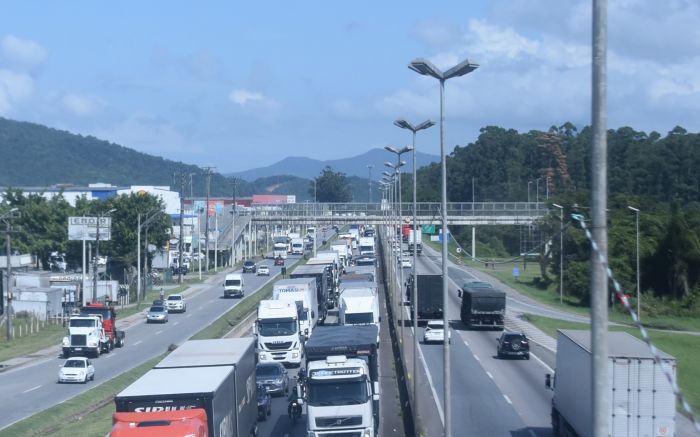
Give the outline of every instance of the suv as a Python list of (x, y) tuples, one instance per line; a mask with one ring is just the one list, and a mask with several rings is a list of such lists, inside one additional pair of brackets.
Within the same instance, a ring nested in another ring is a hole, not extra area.
[(186, 312), (186, 303), (183, 295), (179, 294), (170, 294), (165, 302), (168, 312)]
[(497, 352), (498, 358), (503, 358), (509, 356), (518, 356), (529, 360), (530, 356), (529, 351), (529, 341), (524, 333), (507, 332), (503, 332), (497, 341)]
[(256, 273), (256, 267), (255, 262), (251, 260), (248, 260), (244, 262), (243, 267), (243, 273)]

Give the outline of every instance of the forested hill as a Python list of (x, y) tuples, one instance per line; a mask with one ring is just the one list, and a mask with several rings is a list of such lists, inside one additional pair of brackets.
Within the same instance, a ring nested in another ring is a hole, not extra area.
[[(590, 154), (591, 146), (591, 128), (585, 127), (580, 132), (572, 125), (567, 123), (548, 132), (534, 131), (520, 133), (515, 130), (492, 126), (483, 128), (477, 140), (467, 146), (458, 146), (448, 158), (448, 196), (451, 201), (472, 201), (472, 178), (474, 178), (475, 201), (525, 201), (528, 197), (528, 183), (530, 180), (530, 196), (533, 201), (536, 197), (536, 181), (539, 177), (540, 200), (544, 197), (548, 187), (550, 195), (590, 190), (591, 176)], [(677, 200), (682, 203), (700, 201), (700, 136), (677, 127), (664, 136), (656, 132), (647, 133), (626, 127), (608, 131), (608, 192), (650, 198), (662, 202)], [(434, 164), (419, 170), (419, 196), (423, 200), (439, 200), (439, 164)]]

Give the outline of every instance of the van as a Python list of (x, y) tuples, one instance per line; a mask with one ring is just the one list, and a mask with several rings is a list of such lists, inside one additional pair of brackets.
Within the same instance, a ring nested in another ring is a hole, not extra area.
[(244, 297), (244, 287), (245, 285), (243, 275), (239, 273), (232, 273), (226, 275), (224, 285), (224, 297), (226, 298), (230, 296), (237, 297)]

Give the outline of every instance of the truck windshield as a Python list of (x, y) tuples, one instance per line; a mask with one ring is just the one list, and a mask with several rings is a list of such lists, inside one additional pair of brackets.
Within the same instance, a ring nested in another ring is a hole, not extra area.
[(259, 335), (264, 336), (284, 336), (291, 335), (296, 333), (296, 324), (294, 320), (259, 320), (258, 324), (259, 330)]
[(237, 286), (241, 285), (241, 281), (238, 279), (231, 279), (225, 281), (225, 286)]
[(345, 324), (349, 325), (354, 324), (370, 324), (374, 323), (373, 313), (370, 312), (366, 313), (345, 313)]
[(96, 323), (94, 319), (71, 319), (70, 322), (70, 327), (74, 327), (78, 328), (83, 327), (95, 327)]
[(308, 404), (314, 406), (328, 406), (345, 405), (362, 404), (367, 402), (368, 398), (367, 386), (364, 376), (360, 378), (353, 378), (353, 380), (319, 380), (311, 379), (308, 388)]

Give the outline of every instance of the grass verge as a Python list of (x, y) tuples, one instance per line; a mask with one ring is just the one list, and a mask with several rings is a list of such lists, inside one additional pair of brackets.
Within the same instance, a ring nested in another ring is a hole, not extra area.
[[(76, 435), (87, 436), (103, 436), (112, 428), (111, 416), (114, 411), (113, 398), (118, 393), (153, 367), (165, 355), (161, 355), (148, 361), (126, 373), (118, 376), (84, 393), (6, 428), (0, 431), (0, 437), (29, 436), (27, 437), (38, 436), (71, 437)], [(91, 406), (90, 410), (86, 410), (86, 406)]]
[[(656, 331), (650, 331), (649, 335), (654, 345), (661, 350), (675, 357), (677, 361), (677, 376), (679, 385), (695, 412), (700, 411), (700, 369), (696, 364), (700, 359), (700, 336)], [(556, 338), (556, 329), (590, 329), (589, 324), (570, 322), (538, 316), (528, 315), (527, 319), (548, 334)], [(610, 331), (624, 331), (641, 339), (638, 329), (612, 326)]]

